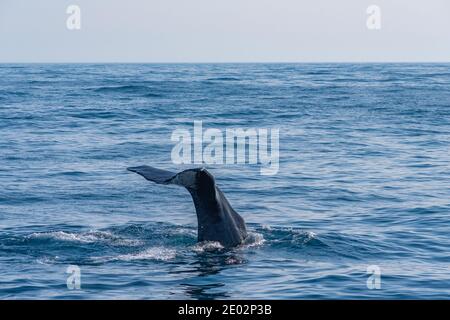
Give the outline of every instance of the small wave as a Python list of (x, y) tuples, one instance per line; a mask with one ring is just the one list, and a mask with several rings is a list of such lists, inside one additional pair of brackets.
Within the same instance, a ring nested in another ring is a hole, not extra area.
[(302, 240), (303, 244), (306, 244), (310, 242), (311, 241), (315, 240), (317, 237), (316, 233), (309, 231), (307, 231), (303, 233), (303, 238)]
[(36, 263), (43, 265), (50, 265), (55, 263), (58, 258), (58, 256), (53, 257), (49, 257), (45, 256), (46, 257), (43, 257), (36, 259)]
[(324, 245), (322, 241), (317, 238), (317, 234), (313, 232), (309, 231), (305, 231), (293, 230), (291, 232), (290, 243), (294, 245), (298, 245), (305, 246), (310, 244), (314, 245), (315, 244), (320, 245)]
[(177, 228), (173, 230), (170, 232), (174, 235), (178, 235), (192, 237), (197, 237), (197, 230), (193, 229), (185, 228)]
[(88, 243), (96, 241), (97, 239), (95, 236), (91, 235), (86, 235), (70, 233), (62, 231), (56, 231), (54, 232), (33, 233), (26, 238), (30, 239), (51, 240), (67, 241), (72, 242), (77, 242)]
[[(282, 245), (297, 246), (304, 246), (313, 245), (326, 246), (318, 237), (316, 233), (300, 229), (292, 228), (285, 228), (273, 227), (266, 225), (264, 225), (259, 228), (259, 230), (263, 234), (253, 233), (254, 241), (254, 245), (260, 245), (267, 241), (268, 245), (274, 245), (278, 246)], [(261, 235), (264, 234), (265, 238)]]
[(95, 88), (94, 91), (99, 92), (133, 92), (137, 90), (148, 89), (148, 88), (144, 86), (128, 85), (123, 85), (121, 86), (106, 86)]
[(243, 248), (247, 248), (260, 246), (264, 244), (266, 240), (264, 239), (263, 235), (259, 233), (249, 232), (247, 237), (244, 241), (241, 246)]
[(52, 232), (33, 233), (25, 238), (31, 239), (46, 240), (52, 240), (68, 242), (87, 243), (105, 242), (116, 245), (123, 246), (134, 246), (142, 244), (138, 240), (124, 239), (116, 236), (108, 232), (98, 231), (94, 232), (82, 233), (73, 233), (62, 231), (56, 231)]
[[(199, 253), (204, 252), (219, 251), (224, 249), (224, 246), (220, 242), (212, 241), (204, 241), (192, 246), (192, 250)], [(244, 249), (257, 246), (261, 246), (265, 241), (263, 235), (258, 233), (249, 232), (247, 238), (243, 242), (238, 248)]]
[(106, 257), (94, 259), (98, 262), (119, 261), (124, 261), (147, 260), (154, 260), (165, 261), (174, 259), (176, 256), (176, 250), (162, 247), (153, 247), (137, 253), (124, 254), (114, 257)]
[(90, 89), (92, 90), (99, 93), (119, 93), (144, 94), (149, 97), (154, 96), (159, 96), (159, 94), (152, 92), (152, 88), (148, 87), (149, 86), (137, 85), (123, 85), (119, 86), (104, 86)]
[(80, 176), (87, 175), (88, 173), (80, 171), (65, 171), (63, 172), (58, 172), (50, 174), (48, 175), (53, 176)]
[(205, 241), (198, 243), (192, 247), (193, 251), (194, 251), (199, 253), (204, 252), (216, 251), (224, 249), (224, 248), (219, 242), (213, 241)]
[(156, 98), (164, 96), (161, 93), (153, 92), (153, 89), (147, 86), (137, 85), (125, 85), (121, 86), (107, 86), (90, 89), (98, 93), (103, 93), (110, 94), (108, 93), (117, 94), (129, 94), (140, 95), (146, 98)]
[(7, 96), (16, 96), (21, 97), (28, 96), (29, 94), (28, 92), (18, 91), (0, 91), (0, 94)]
[(215, 77), (211, 78), (208, 78), (207, 81), (238, 81), (241, 79), (234, 77)]
[(142, 96), (151, 98), (154, 97), (155, 97), (155, 98), (164, 96), (162, 94), (154, 93), (147, 93)]

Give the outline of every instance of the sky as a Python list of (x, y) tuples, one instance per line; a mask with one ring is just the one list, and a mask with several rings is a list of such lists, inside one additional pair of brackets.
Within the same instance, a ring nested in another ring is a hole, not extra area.
[[(0, 0), (0, 62), (417, 62), (450, 61), (450, 1), (446, 0), (272, 0), (47, 0)], [(78, 5), (81, 11), (81, 30), (68, 30), (66, 23), (69, 16), (66, 12), (68, 5)], [(369, 29), (366, 22), (370, 15), (366, 11), (370, 5), (377, 5), (380, 10), (380, 29)]]

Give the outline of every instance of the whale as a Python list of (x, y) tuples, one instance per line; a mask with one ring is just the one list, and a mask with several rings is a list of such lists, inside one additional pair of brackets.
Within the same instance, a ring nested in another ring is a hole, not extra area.
[(130, 167), (126, 170), (139, 174), (147, 180), (157, 184), (168, 185), (175, 185), (185, 187), (192, 197), (196, 212), (198, 224), (198, 242), (209, 241), (219, 242), (223, 247), (228, 248), (237, 246), (243, 242), (247, 237), (247, 231), (245, 221), (233, 208), (223, 193), (216, 184), (214, 176), (204, 168), (189, 169), (176, 173), (144, 165), (142, 166)]

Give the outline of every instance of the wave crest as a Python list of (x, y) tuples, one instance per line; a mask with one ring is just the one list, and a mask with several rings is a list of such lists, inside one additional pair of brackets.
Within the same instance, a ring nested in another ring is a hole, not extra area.
[(52, 232), (43, 232), (33, 233), (25, 238), (29, 240), (35, 240), (33, 239), (42, 240), (58, 241), (69, 242), (73, 242), (89, 244), (90, 243), (97, 243), (101, 242), (110, 244), (114, 245), (125, 246), (134, 246), (141, 245), (140, 240), (126, 239), (116, 236), (109, 232), (101, 231), (90, 232), (84, 233), (73, 233), (62, 231), (54, 231)]
[(127, 254), (119, 255), (115, 257), (102, 257), (94, 259), (95, 262), (100, 262), (123, 261), (149, 260), (153, 260), (166, 261), (174, 259), (176, 257), (177, 253), (175, 249), (168, 248), (162, 247), (152, 247), (140, 252)]

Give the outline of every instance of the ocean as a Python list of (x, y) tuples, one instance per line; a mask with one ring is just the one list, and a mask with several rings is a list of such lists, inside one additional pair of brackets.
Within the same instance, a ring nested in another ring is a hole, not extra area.
[[(450, 299), (450, 64), (322, 64), (0, 64), (0, 299), (412, 299)], [(145, 164), (177, 172), (196, 165), (177, 165), (172, 162), (172, 132), (178, 128), (192, 130), (194, 121), (202, 121), (204, 128), (279, 128), (279, 171), (273, 175), (261, 175), (259, 165), (249, 164), (206, 165), (234, 208), (248, 222), (249, 240), (230, 251), (212, 243), (197, 243), (197, 221), (190, 194), (182, 188), (153, 184), (126, 170), (130, 166)]]

